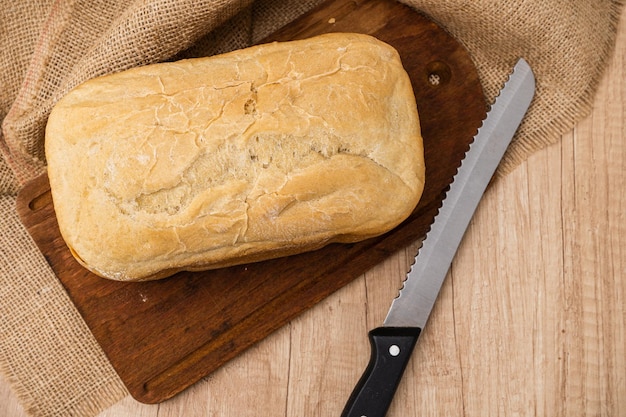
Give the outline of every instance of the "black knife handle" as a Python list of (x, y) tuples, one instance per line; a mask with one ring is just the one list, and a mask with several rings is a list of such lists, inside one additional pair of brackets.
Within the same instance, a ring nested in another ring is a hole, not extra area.
[(369, 332), (369, 338), (371, 346), (371, 354), (369, 364), (354, 389), (340, 417), (384, 417), (386, 414), (421, 331), (421, 328), (395, 327), (379, 327)]

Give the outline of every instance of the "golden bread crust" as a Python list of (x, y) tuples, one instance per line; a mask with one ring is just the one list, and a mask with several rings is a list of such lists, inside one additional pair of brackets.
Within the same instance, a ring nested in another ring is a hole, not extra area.
[(46, 157), (55, 210), (64, 239), (82, 265), (105, 278), (129, 281), (163, 278), (181, 270), (210, 269), (313, 250), (331, 242), (353, 242), (384, 233), (399, 224), (411, 213), (423, 192), (424, 162), (418, 115), (411, 84), (394, 48), (369, 36), (354, 34), (328, 34), (304, 40), (256, 46), (218, 56), (145, 66), (87, 81), (59, 101), (50, 116), (46, 132)]

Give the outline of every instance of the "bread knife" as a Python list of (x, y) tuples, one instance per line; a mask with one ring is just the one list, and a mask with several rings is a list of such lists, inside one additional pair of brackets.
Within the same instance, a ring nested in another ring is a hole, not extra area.
[(529, 64), (520, 58), (477, 133), (456, 174), (439, 211), (419, 250), (398, 297), (394, 299), (383, 325), (370, 331), (371, 356), (368, 365), (349, 398), (341, 417), (382, 417), (386, 415), (415, 345), (426, 323), (465, 231), (482, 196), (528, 108), (535, 92), (535, 79)]

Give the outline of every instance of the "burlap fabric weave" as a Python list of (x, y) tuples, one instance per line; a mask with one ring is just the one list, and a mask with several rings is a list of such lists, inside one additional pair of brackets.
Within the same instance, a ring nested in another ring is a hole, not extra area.
[[(246, 46), (262, 38), (321, 1), (288, 2), (277, 0), (57, 0), (0, 0), (0, 117), (2, 123), (0, 149), (0, 367), (28, 411), (35, 416), (94, 415), (128, 394), (54, 275), (21, 224), (15, 212), (15, 196), (20, 187), (45, 169), (43, 150), (44, 130), (48, 114), (55, 102), (80, 82), (95, 76), (139, 65), (182, 57), (214, 54)], [(503, 175), (533, 152), (553, 142), (589, 112), (593, 95), (613, 46), (616, 24), (623, 5), (619, 0), (446, 0), (402, 0), (426, 14), (446, 29), (467, 47), (478, 69), (487, 99), (492, 101), (517, 57), (523, 56), (531, 63), (538, 80), (538, 91), (532, 106), (499, 171)]]

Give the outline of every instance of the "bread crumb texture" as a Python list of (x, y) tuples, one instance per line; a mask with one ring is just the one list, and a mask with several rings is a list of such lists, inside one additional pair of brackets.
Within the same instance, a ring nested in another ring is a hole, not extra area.
[(422, 193), (424, 181), (423, 151), (416, 105), (411, 83), (394, 48), (367, 35), (330, 34), (304, 40), (266, 44), (218, 56), (145, 66), (91, 80), (70, 91), (52, 110), (46, 132), (46, 157), (55, 210), (62, 235), (79, 262), (102, 277), (120, 280), (144, 280), (162, 278), (181, 270), (202, 270), (256, 261), (312, 250), (333, 242), (354, 242), (384, 233), (399, 224), (412, 212)]

